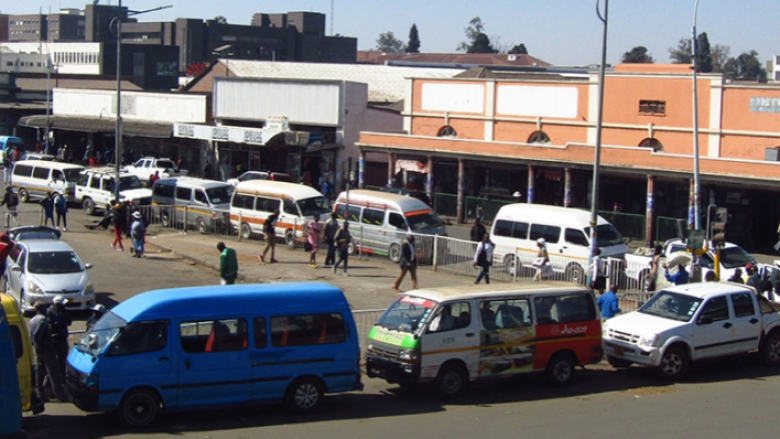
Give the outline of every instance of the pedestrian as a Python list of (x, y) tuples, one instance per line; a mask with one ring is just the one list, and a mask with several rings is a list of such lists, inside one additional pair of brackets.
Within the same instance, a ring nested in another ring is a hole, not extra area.
[(589, 273), (591, 277), (591, 289), (598, 290), (599, 294), (603, 294), (606, 287), (605, 262), (601, 257), (601, 250), (597, 247), (594, 251), (593, 259), (589, 268)]
[(619, 298), (617, 297), (618, 285), (612, 284), (609, 290), (605, 293), (599, 296), (597, 303), (600, 309), (603, 321), (604, 320), (611, 318), (622, 312), (619, 306)]
[(269, 263), (275, 263), (279, 262), (275, 258), (275, 247), (276, 241), (275, 224), (280, 214), (278, 210), (267, 217), (263, 225), (263, 232), (265, 236), (266, 244), (261, 254), (257, 255), (260, 262), (265, 262), (265, 257), (270, 249), (271, 254)]
[(543, 237), (536, 240), (538, 249), (537, 256), (533, 264), (533, 266), (537, 269), (536, 273), (534, 277), (534, 281), (540, 281), (543, 277), (547, 277), (545, 272), (546, 268), (544, 267), (549, 265), (549, 257), (546, 246), (546, 241)]
[(650, 268), (649, 273), (645, 281), (644, 287), (646, 292), (652, 292), (656, 290), (657, 279), (658, 271), (660, 264), (660, 259), (662, 255), (663, 251), (663, 247), (660, 245), (655, 245), (652, 258), (650, 262)]
[(40, 203), (43, 208), (44, 218), (44, 226), (47, 226), (51, 220), (51, 226), (55, 228), (54, 215), (54, 206), (55, 192), (52, 192), (46, 196), (42, 199)]
[(133, 222), (131, 226), (131, 238), (135, 251), (132, 257), (139, 258), (144, 258), (144, 244), (146, 228), (140, 212), (137, 211), (132, 213)]
[(414, 235), (408, 234), (406, 240), (401, 247), (401, 258), (399, 262), (400, 273), (393, 286), (393, 290), (400, 291), (399, 287), (407, 272), (409, 272), (412, 280), (413, 289), (418, 289), (418, 284), (416, 272), (416, 253), (414, 245), (415, 239)]
[(483, 236), (487, 234), (487, 231), (485, 227), (482, 223), (480, 217), (477, 217), (474, 222), (474, 224), (470, 231), (470, 237), (471, 241), (477, 242), (479, 243), (483, 242)]
[(736, 268), (732, 276), (728, 279), (729, 282), (733, 282), (741, 284), (744, 284), (743, 274), (741, 268)]
[(67, 214), (68, 210), (67, 201), (64, 194), (56, 192), (56, 196), (54, 201), (56, 214), (57, 214), (57, 228), (59, 229), (61, 221), (62, 223), (64, 231), (68, 231), (67, 222)]
[(49, 321), (47, 317), (47, 307), (45, 303), (41, 301), (36, 301), (33, 306), (37, 314), (30, 321), (30, 329), (33, 347), (35, 354), (36, 371), (35, 384), (40, 395), (45, 395), (44, 389), (47, 375), (55, 395), (61, 402), (66, 402), (69, 400), (68, 395), (63, 383), (63, 377), (60, 372), (53, 343), (51, 330)]
[(150, 177), (150, 187), (153, 187), (156, 181), (158, 181), (160, 178), (159, 172), (157, 169), (154, 174)]
[(332, 272), (336, 273), (337, 268), (343, 261), (343, 272), (344, 276), (348, 276), (348, 266), (349, 246), (352, 239), (349, 229), (349, 224), (347, 220), (345, 220), (334, 236), (335, 244), (338, 250), (339, 260), (333, 265)]
[(478, 284), (484, 276), (486, 284), (490, 284), (489, 270), (492, 265), (494, 245), (490, 240), (488, 234), (484, 234), (481, 242), (477, 246), (474, 258), (473, 266), (475, 267), (480, 266), (481, 270), (474, 283)]
[(673, 275), (669, 273), (669, 268), (666, 264), (662, 264), (665, 271), (665, 278), (670, 282), (674, 283), (674, 285), (680, 285), (687, 284), (689, 280), (689, 274), (683, 264), (678, 265), (677, 272)]
[(65, 369), (70, 348), (68, 339), (69, 333), (69, 328), (73, 322), (72, 316), (65, 305), (70, 301), (61, 295), (54, 296), (52, 305), (48, 308), (47, 315), (51, 330), (52, 340), (60, 371), (62, 377), (65, 377)]
[(332, 212), (329, 220), (324, 224), (323, 233), (327, 247), (327, 254), (325, 262), (325, 266), (332, 266), (335, 262), (335, 255), (336, 249), (335, 240), (335, 236), (339, 228), (337, 219), (338, 219), (337, 213)]
[(237, 255), (234, 249), (226, 247), (225, 242), (219, 242), (216, 247), (221, 252), (219, 269), (221, 281), (221, 285), (230, 285), (234, 284), (238, 276), (239, 265), (238, 264)]
[(707, 282), (717, 282), (718, 280), (716, 275), (714, 271), (712, 270), (708, 270), (705, 274), (704, 281)]
[(745, 267), (747, 274), (748, 278), (745, 284), (754, 288), (758, 289), (759, 284), (761, 277), (758, 272), (757, 267), (751, 262), (746, 265)]
[(306, 242), (309, 254), (309, 266), (312, 268), (318, 268), (316, 261), (316, 254), (318, 250), (318, 244), (320, 235), (322, 231), (322, 226), (319, 221), (319, 215), (314, 215), (313, 219), (307, 224), (307, 242)]
[(5, 192), (2, 201), (0, 201), (0, 207), (5, 205), (11, 217), (18, 226), (19, 223), (17, 217), (17, 208), (19, 201), (18, 194), (14, 192), (12, 186), (6, 186)]
[(206, 179), (211, 179), (212, 177), (212, 168), (211, 164), (207, 161), (206, 160), (203, 170), (203, 178)]
[(116, 203), (113, 207), (113, 215), (110, 220), (113, 225), (115, 238), (111, 245), (112, 248), (116, 248), (120, 251), (124, 250), (122, 239), (122, 235), (127, 232), (127, 206), (121, 203)]
[(11, 183), (12, 169), (13, 165), (11, 161), (11, 154), (10, 150), (6, 150), (3, 159), (3, 182), (7, 185)]
[(6, 265), (7, 258), (11, 251), (14, 245), (7, 233), (2, 233), (4, 234), (0, 234), (0, 279), (5, 275)]
[(106, 312), (106, 307), (101, 304), (96, 304), (91, 308), (92, 312), (86, 323), (87, 327), (87, 330), (92, 330), (94, 326)]

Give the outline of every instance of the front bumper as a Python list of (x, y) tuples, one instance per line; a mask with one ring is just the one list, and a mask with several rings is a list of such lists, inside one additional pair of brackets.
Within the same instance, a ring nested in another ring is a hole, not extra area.
[(414, 383), (419, 382), (420, 374), (420, 368), (419, 364), (415, 364), (401, 363), (367, 355), (366, 360), (366, 372), (368, 377), (385, 379), (389, 383)]
[[(95, 304), (95, 296), (94, 292), (84, 294), (64, 294), (63, 296), (70, 301), (64, 306), (69, 310), (90, 310)], [(40, 301), (48, 305), (52, 303), (56, 294), (50, 293), (43, 295), (37, 295), (25, 294), (22, 304), (23, 311), (35, 311), (33, 306), (36, 301)]]
[(661, 355), (661, 349), (656, 347), (641, 346), (612, 339), (604, 338), (602, 343), (605, 356), (612, 357), (642, 365), (655, 367), (660, 365)]
[(99, 394), (97, 389), (91, 389), (81, 385), (76, 370), (75, 372), (69, 364), (66, 369), (66, 378), (65, 380), (66, 388), (70, 395), (73, 403), (75, 405), (81, 410), (89, 412), (100, 411), (99, 406)]

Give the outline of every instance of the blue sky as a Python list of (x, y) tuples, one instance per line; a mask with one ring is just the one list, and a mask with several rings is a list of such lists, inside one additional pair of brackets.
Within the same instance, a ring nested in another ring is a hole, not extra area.
[[(239, 0), (127, 0), (122, 3), (135, 11), (172, 3), (173, 8), (138, 17), (142, 21), (167, 21), (179, 18), (212, 18), (221, 14), (234, 24), (249, 24), (254, 12), (275, 13), (293, 11), (314, 11), (326, 14), (329, 35), (331, 3), (334, 11), (333, 21), (335, 33), (358, 38), (358, 50), (374, 49), (379, 33), (390, 31), (406, 43), (411, 25), (416, 22), (420, 35), (422, 52), (451, 53), (465, 39), (464, 29), (472, 18), (480, 16), (491, 40), (507, 46), (523, 42), (533, 56), (557, 65), (577, 65), (594, 64), (600, 62), (602, 26), (595, 13), (596, 0), (393, 0), (288, 0), (281, 2)], [(680, 38), (690, 36), (693, 19), (694, 0), (610, 0), (607, 63), (616, 64), (623, 53), (635, 46), (644, 45), (657, 62), (669, 62), (668, 49), (676, 45)], [(750, 49), (758, 51), (762, 62), (780, 53), (780, 0), (699, 0), (697, 32), (707, 32), (710, 43), (730, 46), (732, 57)], [(0, 11), (10, 14), (34, 13), (43, 8), (44, 13), (66, 7), (83, 8), (87, 0), (32, 0), (23, 2), (5, 2)]]

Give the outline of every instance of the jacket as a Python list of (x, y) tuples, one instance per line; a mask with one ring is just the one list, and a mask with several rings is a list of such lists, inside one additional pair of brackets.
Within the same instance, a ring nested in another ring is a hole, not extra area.
[(348, 229), (343, 228), (339, 228), (335, 236), (335, 240), (338, 250), (344, 251), (348, 250), (349, 244), (352, 238), (350, 233)]
[(480, 242), (477, 247), (474, 258), (474, 263), (481, 267), (488, 267), (492, 265), (493, 253), (493, 244), (490, 242)]
[(220, 256), (220, 278), (227, 280), (233, 280), (237, 279), (239, 266), (238, 265), (237, 256), (235, 250), (231, 248), (225, 248), (222, 252)]
[(55, 199), (55, 206), (57, 213), (61, 213), (59, 214), (65, 213), (68, 211), (67, 202), (64, 196), (60, 195), (58, 195)]
[(415, 251), (414, 244), (410, 243), (409, 241), (405, 241), (402, 245), (401, 258), (399, 262), (400, 266), (403, 268), (411, 264), (416, 263), (415, 256)]
[(323, 231), (326, 241), (329, 245), (333, 243), (337, 232), (339, 228), (338, 222), (331, 218), (326, 222), (324, 226)]

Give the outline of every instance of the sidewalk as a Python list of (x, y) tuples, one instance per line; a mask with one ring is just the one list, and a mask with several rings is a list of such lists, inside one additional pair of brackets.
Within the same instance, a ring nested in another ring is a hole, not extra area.
[[(356, 254), (349, 257), (349, 277), (343, 277), (341, 266), (335, 275), (330, 268), (323, 265), (326, 254), (325, 248), (321, 247), (317, 255), (318, 269), (310, 268), (308, 264), (308, 255), (301, 247), (291, 250), (280, 242), (276, 247), (276, 258), (280, 262), (273, 264), (263, 264), (258, 261), (257, 256), (264, 246), (264, 242), (257, 240), (244, 240), (240, 242), (234, 237), (200, 234), (196, 232), (182, 233), (173, 233), (162, 231), (157, 234), (147, 236), (147, 245), (160, 250), (176, 254), (187, 260), (215, 271), (215, 278), (218, 277), (219, 253), (215, 246), (222, 241), (237, 252), (239, 263), (239, 283), (324, 281), (342, 289), (354, 310), (385, 309), (396, 298), (398, 293), (392, 290), (392, 286), (399, 273), (398, 265), (386, 259), (375, 257), (364, 257), (362, 261)], [(471, 286), (478, 272), (475, 268), (473, 277), (461, 276), (448, 272), (434, 271), (429, 267), (419, 267), (417, 272), (420, 287), (456, 285)], [(402, 291), (411, 289), (411, 280), (408, 274), (400, 286)]]

